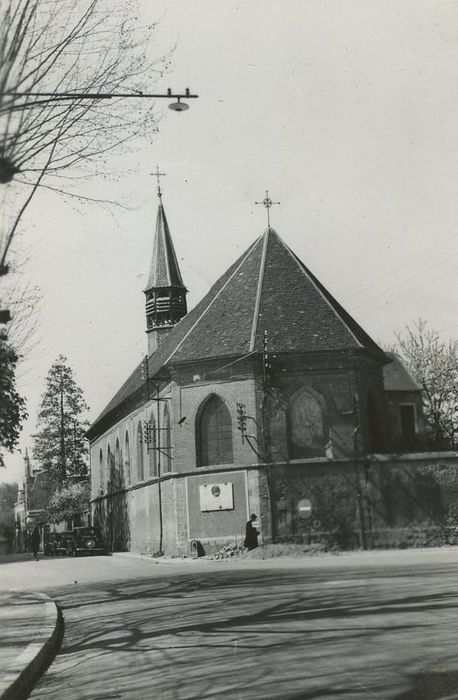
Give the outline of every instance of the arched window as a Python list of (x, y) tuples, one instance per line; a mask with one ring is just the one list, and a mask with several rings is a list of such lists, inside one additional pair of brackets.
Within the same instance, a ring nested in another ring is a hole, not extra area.
[(137, 429), (137, 448), (136, 452), (137, 462), (137, 481), (144, 481), (144, 467), (143, 448), (143, 444), (141, 423), (139, 421)]
[(168, 406), (166, 405), (164, 409), (163, 420), (163, 426), (162, 435), (164, 436), (163, 441), (163, 452), (165, 453), (163, 457), (164, 467), (164, 472), (170, 472), (172, 468), (172, 453), (171, 430), (171, 424)]
[(107, 478), (107, 490), (113, 490), (114, 475), (114, 471), (115, 467), (114, 462), (114, 457), (111, 451), (110, 445), (108, 445), (107, 450), (106, 468)]
[(130, 450), (129, 435), (127, 429), (125, 434), (124, 453), (124, 480), (126, 486), (130, 485), (131, 478), (130, 465)]
[(154, 477), (157, 476), (157, 434), (155, 420), (152, 414), (150, 418), (149, 432), (150, 432), (148, 448), (149, 474), (150, 477)]
[(102, 449), (100, 449), (99, 454), (99, 489), (103, 492), (105, 485), (105, 473), (103, 459), (103, 454)]
[(119, 440), (117, 437), (115, 447), (115, 476), (116, 488), (119, 488), (121, 486), (122, 472), (122, 458)]
[(224, 464), (233, 463), (232, 420), (228, 409), (224, 402), (217, 396), (213, 396), (206, 403), (198, 419), (198, 423), (196, 431), (197, 443), (197, 454), (198, 466)]
[(311, 391), (303, 390), (292, 397), (288, 407), (288, 450), (290, 459), (312, 458), (316, 456), (323, 456), (325, 452), (325, 431), (322, 407), (317, 397)]

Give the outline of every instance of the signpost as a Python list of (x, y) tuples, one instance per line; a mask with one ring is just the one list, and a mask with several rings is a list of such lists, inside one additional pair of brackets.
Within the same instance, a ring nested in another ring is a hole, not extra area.
[(298, 510), (299, 516), (305, 519), (307, 519), (311, 516), (312, 512), (312, 506), (311, 502), (307, 499), (302, 499), (298, 504)]
[(305, 524), (309, 546), (311, 543), (311, 528), (309, 519), (310, 519), (312, 512), (312, 506), (311, 502), (307, 499), (303, 499), (299, 501), (297, 508), (299, 517), (305, 519)]

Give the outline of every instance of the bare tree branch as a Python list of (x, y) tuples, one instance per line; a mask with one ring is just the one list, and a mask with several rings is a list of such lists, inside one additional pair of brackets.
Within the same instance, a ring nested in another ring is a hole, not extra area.
[[(151, 109), (151, 102), (141, 100), (132, 111), (124, 100), (85, 100), (77, 95), (83, 93), (136, 92), (140, 95), (167, 70), (171, 52), (157, 59), (151, 57), (151, 36), (155, 26), (136, 28), (131, 2), (125, 7), (124, 17), (119, 17), (119, 8), (114, 12), (109, 0), (2, 0), (0, 11), (0, 185), (9, 181), (14, 188), (32, 184), (19, 174), (38, 174), (27, 197), (14, 214), (7, 230), (0, 231), (0, 258), (3, 264), (20, 221), (37, 189), (44, 186), (66, 195), (70, 193), (41, 181), (68, 170), (68, 179), (76, 181), (82, 168), (85, 175), (99, 174), (101, 165), (106, 169), (105, 156), (115, 149), (122, 151), (128, 139), (157, 132), (157, 124)], [(71, 93), (77, 96), (60, 101), (36, 97), (34, 93), (57, 93)], [(93, 163), (97, 164), (95, 172), (90, 172)]]
[(436, 331), (428, 328), (426, 322), (421, 319), (411, 329), (408, 325), (403, 333), (397, 333), (398, 349), (408, 368), (422, 389), (424, 412), (432, 442), (435, 447), (447, 447), (455, 449), (458, 442), (458, 342), (450, 340), (448, 342), (442, 341)]

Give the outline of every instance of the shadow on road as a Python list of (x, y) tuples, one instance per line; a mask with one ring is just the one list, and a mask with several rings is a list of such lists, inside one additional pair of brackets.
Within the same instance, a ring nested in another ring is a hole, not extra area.
[[(222, 697), (240, 699), (295, 698), (400, 698), (416, 700), (449, 696), (421, 694), (422, 683), (436, 688), (431, 678), (442, 674), (420, 671), (426, 660), (441, 659), (442, 668), (455, 668), (456, 619), (450, 615), (458, 600), (451, 581), (456, 569), (445, 565), (418, 567), (414, 575), (377, 569), (362, 572), (340, 566), (338, 572), (314, 570), (232, 570), (170, 574), (115, 583), (108, 582), (54, 591), (64, 612), (67, 632), (60, 654), (32, 697), (58, 700), (65, 698), (126, 698), (197, 699)], [(447, 682), (456, 683), (456, 676), (446, 672)]]
[(441, 672), (432, 672), (420, 673), (415, 676), (412, 682), (412, 687), (407, 691), (396, 696), (396, 700), (453, 700), (458, 698), (458, 670), (453, 671)]

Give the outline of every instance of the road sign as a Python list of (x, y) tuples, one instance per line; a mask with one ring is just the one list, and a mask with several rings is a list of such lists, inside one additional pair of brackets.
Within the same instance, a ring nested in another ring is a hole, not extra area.
[(298, 504), (298, 510), (299, 516), (304, 518), (308, 518), (311, 516), (312, 512), (312, 506), (311, 502), (307, 499), (302, 499)]

